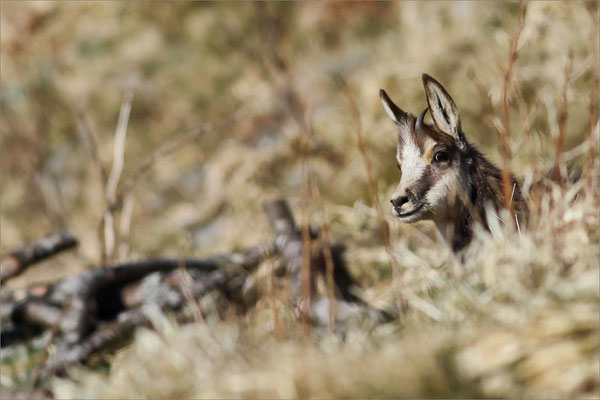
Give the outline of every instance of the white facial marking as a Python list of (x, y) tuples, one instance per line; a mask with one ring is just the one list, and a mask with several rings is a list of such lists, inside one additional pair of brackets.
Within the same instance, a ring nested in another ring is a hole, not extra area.
[(403, 145), (398, 155), (402, 165), (402, 171), (401, 186), (404, 188), (409, 188), (421, 179), (426, 167), (426, 164), (422, 158), (422, 154), (419, 148), (413, 139), (409, 129), (402, 129), (401, 132)]
[(406, 170), (406, 174), (403, 174), (403, 179), (405, 179), (405, 185), (411, 186), (419, 180), (421, 179), (426, 166), (421, 157), (421, 154), (419, 149), (414, 142), (410, 141), (403, 146), (402, 153), (402, 161), (403, 171)]
[(438, 214), (433, 218), (443, 218), (444, 214), (446, 214), (447, 198), (450, 193), (454, 190), (457, 180), (456, 172), (452, 170), (446, 173), (438, 180), (435, 183), (426, 194), (426, 200), (429, 205), (436, 210)]

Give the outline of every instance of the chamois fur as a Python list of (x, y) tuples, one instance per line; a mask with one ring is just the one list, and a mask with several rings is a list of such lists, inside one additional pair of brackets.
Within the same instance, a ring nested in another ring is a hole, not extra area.
[[(475, 146), (467, 142), (464, 158), (465, 162), (463, 174), (468, 175), (468, 179), (462, 178), (462, 188), (468, 199), (468, 202), (462, 200), (458, 217), (454, 222), (449, 224), (448, 229), (452, 229), (454, 224), (454, 230), (443, 235), (450, 238), (452, 249), (457, 253), (469, 244), (473, 236), (473, 222), (480, 222), (489, 231), (488, 217), (490, 217), (486, 211), (486, 207), (490, 207), (497, 217), (500, 210), (504, 208), (504, 199), (502, 193), (502, 185), (501, 170), (487, 160)], [(522, 221), (526, 220), (528, 209), (521, 192), (521, 183), (511, 174), (510, 179), (512, 188), (511, 205), (516, 216)]]
[[(398, 129), (398, 144), (397, 161), (402, 173), (401, 180), (391, 200), (394, 213), (404, 222), (411, 223), (420, 220), (433, 220), (442, 235), (456, 253), (465, 248), (472, 240), (475, 222), (481, 223), (486, 229), (490, 229), (488, 218), (500, 218), (500, 211), (505, 208), (502, 186), (501, 171), (483, 156), (481, 152), (467, 140), (460, 121), (459, 111), (451, 97), (441, 84), (428, 75), (424, 74), (423, 81), (429, 107), (417, 118), (396, 106), (384, 90), (379, 91), (384, 108)], [(527, 219), (528, 210), (522, 194), (520, 181), (510, 174), (511, 194), (510, 207), (519, 223)], [(434, 124), (426, 124), (423, 119), (428, 109), (431, 113)]]

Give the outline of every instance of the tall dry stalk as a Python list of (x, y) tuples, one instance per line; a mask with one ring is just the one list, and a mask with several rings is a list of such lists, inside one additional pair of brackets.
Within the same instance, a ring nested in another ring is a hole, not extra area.
[(119, 239), (120, 243), (119, 246), (118, 257), (119, 261), (126, 261), (129, 253), (129, 242), (131, 226), (131, 222), (133, 211), (134, 199), (131, 193), (125, 196), (124, 203), (120, 218), (119, 234), (120, 238)]
[(478, 78), (476, 73), (474, 69), (470, 68), (467, 73), (467, 76), (469, 79), (475, 86), (485, 106), (485, 114), (492, 114), (494, 109), (491, 97), (487, 91), (484, 86)]
[[(128, 88), (125, 93), (119, 114), (118, 121), (114, 136), (112, 166), (105, 189), (105, 200), (107, 204), (114, 204), (118, 184), (123, 170), (124, 164), (125, 142), (134, 94), (134, 88)], [(111, 207), (107, 207), (103, 216), (103, 223), (104, 245), (102, 256), (102, 262), (110, 261), (114, 256), (117, 239), (117, 235), (114, 211)]]
[(375, 182), (372, 169), (372, 165), (367, 153), (366, 146), (362, 134), (362, 125), (360, 112), (350, 92), (342, 78), (337, 75), (336, 80), (344, 95), (348, 102), (355, 124), (355, 130), (357, 138), (357, 144), (367, 176), (369, 193), (377, 215), (380, 236), (390, 260), (394, 275), (399, 271), (395, 256), (391, 245), (389, 225), (385, 218), (380, 205), (380, 201), (378, 191)]
[(308, 334), (310, 331), (310, 326), (308, 322), (310, 319), (312, 282), (311, 269), (311, 263), (312, 241), (310, 233), (310, 221), (309, 200), (311, 196), (311, 190), (309, 177), (310, 171), (310, 163), (309, 146), (311, 138), (312, 128), (310, 121), (310, 112), (305, 112), (305, 120), (302, 124), (303, 128), (301, 138), (301, 180), (300, 201), (302, 252), (301, 277), (301, 295), (303, 302), (303, 306), (298, 309), (301, 314), (304, 332)]
[(317, 201), (317, 204), (321, 214), (321, 231), (324, 244), (324, 248), (323, 252), (325, 261), (326, 271), (327, 296), (329, 301), (329, 320), (328, 320), (330, 332), (335, 334), (335, 321), (336, 305), (334, 279), (334, 270), (335, 266), (331, 246), (331, 240), (329, 234), (329, 226), (327, 220), (325, 206), (318, 185), (314, 179), (311, 180), (312, 188), (312, 192)]
[(98, 153), (98, 140), (94, 130), (93, 131), (89, 117), (82, 106), (78, 105), (76, 108), (77, 122), (78, 132), (80, 136), (81, 140), (89, 154), (98, 174), (103, 190), (106, 186), (108, 179), (108, 174), (102, 162)]
[[(89, 118), (81, 104), (76, 107), (77, 115), (77, 121), (78, 131), (82, 142), (88, 153), (97, 172), (100, 183), (101, 189), (104, 194), (107, 186), (108, 178), (108, 174), (105, 167), (100, 158), (98, 151), (98, 141), (95, 132), (92, 128)], [(100, 260), (101, 264), (105, 259), (105, 244), (103, 224), (103, 219), (101, 219), (97, 227), (96, 234), (98, 241)], [(103, 196), (106, 203), (106, 195)], [(105, 208), (107, 208), (108, 204), (105, 204)]]
[[(599, 150), (597, 147), (600, 143), (593, 135), (598, 128), (599, 106), (599, 98), (600, 72), (600, 56), (598, 48), (600, 44), (598, 36), (599, 32), (600, 7), (597, 6), (597, 3), (592, 3), (589, 8), (591, 17), (593, 22), (589, 40), (590, 46), (590, 53), (593, 60), (593, 75), (590, 96), (588, 118), (588, 140), (590, 147), (588, 155), (588, 162), (590, 167), (592, 167)], [(592, 174), (588, 174), (588, 187), (592, 186)]]
[(281, 324), (280, 320), (279, 311), (275, 295), (274, 286), (274, 282), (275, 262), (272, 258), (268, 260), (269, 266), (269, 275), (267, 281), (267, 293), (273, 310), (274, 328), (274, 333), (277, 338), (282, 338)]
[(567, 172), (566, 167), (563, 162), (565, 132), (568, 116), (568, 88), (571, 77), (573, 58), (573, 52), (570, 48), (564, 73), (564, 80), (561, 94), (562, 102), (558, 117), (558, 136), (556, 144), (556, 163), (558, 167), (559, 181), (562, 187), (563, 186), (567, 177)]
[(502, 180), (503, 194), (505, 207), (512, 216), (511, 198), (512, 190), (510, 171), (510, 157), (511, 159), (510, 149), (510, 91), (513, 72), (516, 61), (518, 57), (518, 44), (524, 25), (527, 8), (527, 2), (522, 2), (520, 7), (518, 27), (512, 37), (510, 43), (507, 65), (504, 69), (504, 78), (502, 90), (502, 109), (501, 118), (502, 128), (500, 132), (501, 140), (502, 169), (501, 174)]

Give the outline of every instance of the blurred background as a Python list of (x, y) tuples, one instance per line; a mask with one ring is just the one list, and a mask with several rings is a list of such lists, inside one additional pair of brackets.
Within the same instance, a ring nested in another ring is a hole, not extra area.
[[(300, 219), (299, 208), (305, 198), (308, 218), (316, 221), (320, 202), (324, 205), (332, 237), (349, 242), (347, 257), (353, 274), (367, 287), (387, 284), (393, 271), (378, 232), (376, 212), (357, 138), (358, 125), (349, 98), (358, 108), (365, 151), (370, 160), (381, 207), (391, 227), (395, 248), (407, 248), (439, 267), (450, 252), (427, 256), (442, 243), (428, 222), (402, 226), (393, 219), (387, 202), (399, 178), (394, 159), (396, 141), (394, 128), (381, 107), (378, 92), (383, 87), (400, 107), (417, 115), (426, 105), (420, 75), (426, 71), (446, 87), (459, 107), (466, 136), (496, 164), (500, 164), (498, 121), (511, 41), (519, 27), (521, 4), (509, 2), (183, 2), (43, 2), (1, 2), (1, 49), (1, 247), (3, 253), (65, 226), (81, 241), (77, 251), (50, 259), (10, 282), (13, 287), (55, 280), (107, 262), (158, 255), (203, 255), (272, 241), (272, 233), (262, 210), (263, 200), (286, 197)], [(596, 124), (598, 49), (597, 2), (529, 2), (519, 39), (510, 88), (511, 168), (519, 175), (536, 174), (553, 164), (562, 106), (567, 110), (565, 150), (584, 142)], [(307, 181), (314, 183), (309, 194), (303, 191)], [(112, 237), (107, 239), (106, 224), (112, 226)]]
[[(386, 214), (388, 193), (398, 178), (394, 164), (395, 132), (380, 106), (378, 88), (385, 88), (400, 106), (417, 115), (426, 105), (420, 77), (425, 71), (445, 84), (459, 106), (468, 137), (493, 160), (499, 162), (499, 140), (491, 125), (487, 101), (478, 90), (478, 81), (494, 106), (499, 105), (510, 40), (518, 24), (519, 4), (490, 2), (423, 3), (413, 2), (235, 3), (109, 3), (13, 2), (2, 4), (2, 248), (2, 252), (66, 225), (81, 239), (80, 261), (67, 263), (72, 266), (100, 262), (102, 249), (97, 232), (107, 206), (106, 191), (97, 163), (109, 174), (113, 163), (113, 144), (121, 106), (131, 98), (119, 191), (134, 174), (136, 185), (129, 191), (130, 226), (119, 236), (121, 206), (115, 210), (116, 242), (113, 258), (178, 252), (188, 236), (192, 252), (214, 251), (253, 244), (264, 238), (266, 223), (261, 210), (262, 200), (278, 195), (296, 201), (302, 185), (302, 154), (307, 151), (310, 170), (335, 220), (359, 202), (372, 206), (368, 195), (366, 173), (357, 148), (356, 124), (344, 93), (351, 95), (360, 112), (365, 143)], [(529, 5), (514, 74), (513, 115), (513, 169), (524, 176), (524, 169), (552, 165), (553, 133), (569, 50), (574, 58), (568, 96), (567, 150), (582, 141), (586, 134), (594, 68), (593, 3), (537, 2)], [(200, 132), (174, 151), (149, 165), (153, 155), (196, 129)], [(307, 150), (303, 150), (301, 137), (311, 136)], [(345, 236), (357, 227), (338, 226)], [(521, 129), (519, 115), (526, 120), (528, 133)], [(526, 148), (527, 133), (534, 145)], [(90, 153), (89, 137), (96, 142)]]

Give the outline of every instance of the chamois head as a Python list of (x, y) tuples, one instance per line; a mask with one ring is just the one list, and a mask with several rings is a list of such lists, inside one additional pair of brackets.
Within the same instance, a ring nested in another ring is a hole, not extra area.
[[(490, 162), (472, 145), (467, 141), (462, 129), (459, 112), (452, 98), (441, 84), (427, 74), (422, 75), (428, 106), (417, 118), (399, 108), (382, 89), (380, 94), (384, 108), (397, 127), (398, 141), (396, 160), (401, 173), (400, 181), (391, 199), (394, 214), (403, 222), (410, 223), (425, 219), (433, 220), (444, 238), (451, 243), (453, 250), (458, 251), (468, 245), (472, 238), (474, 222), (481, 222), (489, 231), (488, 216), (489, 212), (497, 218), (499, 210), (505, 207), (501, 171)], [(528, 211), (527, 206), (523, 199), (519, 182), (513, 175), (508, 176), (512, 192), (509, 204), (517, 217), (526, 218)], [(434, 125), (424, 123), (425, 113), (430, 110)]]
[[(384, 108), (397, 127), (398, 131), (398, 141), (396, 158), (398, 167), (401, 172), (400, 182), (391, 199), (394, 214), (403, 222), (410, 223), (426, 219), (436, 220), (449, 218), (458, 204), (458, 197), (466, 182), (461, 182), (469, 175), (464, 173), (470, 163), (466, 157), (470, 147), (466, 140), (462, 130), (459, 112), (452, 98), (441, 84), (427, 74), (423, 74), (422, 78), (427, 98), (428, 106), (417, 118), (401, 109), (392, 101), (384, 90), (379, 91)], [(429, 109), (435, 125), (430, 125), (424, 122), (424, 117)]]

